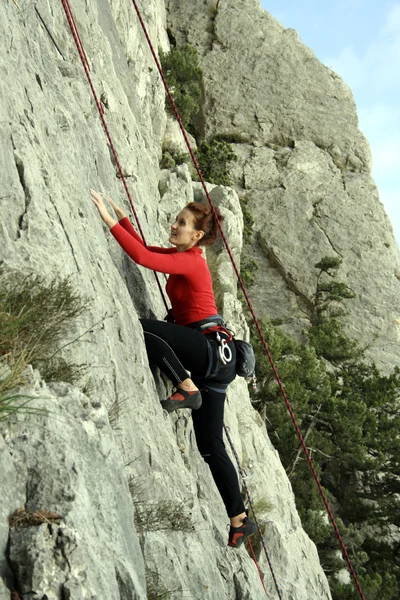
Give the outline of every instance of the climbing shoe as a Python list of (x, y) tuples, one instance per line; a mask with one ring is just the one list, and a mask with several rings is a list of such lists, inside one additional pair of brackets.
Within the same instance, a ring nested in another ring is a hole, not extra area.
[(248, 537), (252, 535), (257, 531), (257, 527), (255, 523), (250, 519), (246, 516), (243, 520), (242, 526), (236, 527), (230, 527), (229, 535), (228, 546), (236, 548), (239, 548)]
[(179, 409), (188, 408), (194, 410), (199, 409), (202, 403), (202, 399), (201, 394), (199, 390), (193, 391), (186, 391), (182, 389), (178, 388), (168, 399), (161, 401), (162, 407), (169, 412)]

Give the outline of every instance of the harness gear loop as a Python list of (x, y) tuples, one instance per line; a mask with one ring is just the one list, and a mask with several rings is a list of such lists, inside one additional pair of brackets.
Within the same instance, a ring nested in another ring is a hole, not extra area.
[(228, 341), (221, 337), (218, 330), (217, 330), (216, 334), (216, 338), (219, 344), (219, 350), (218, 348), (220, 358), (222, 363), (225, 365), (232, 361), (232, 352), (228, 345), (227, 344), (229, 340)]

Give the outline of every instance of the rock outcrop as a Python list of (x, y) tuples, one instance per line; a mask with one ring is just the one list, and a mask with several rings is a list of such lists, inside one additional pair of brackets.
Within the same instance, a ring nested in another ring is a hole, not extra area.
[(309, 327), (310, 309), (316, 289), (316, 263), (325, 255), (341, 257), (343, 261), (339, 276), (354, 292), (355, 298), (347, 303), (346, 333), (368, 348), (367, 355), (385, 370), (397, 365), (400, 348), (400, 286), (396, 273), (400, 264), (400, 254), (389, 219), (379, 199), (376, 187), (371, 177), (371, 158), (368, 143), (359, 129), (356, 108), (351, 92), (338, 75), (320, 63), (311, 50), (301, 43), (295, 30), (286, 29), (260, 7), (258, 0), (203, 1), (197, 0), (189, 3), (167, 0), (170, 35), (178, 45), (188, 42), (198, 49), (204, 71), (205, 102), (203, 107), (205, 136), (222, 135), (232, 142), (239, 159), (233, 168), (236, 190), (248, 198), (248, 207), (255, 217), (255, 243), (252, 253), (260, 263), (260, 271), (269, 275), (251, 290), (257, 312), (261, 316), (267, 313), (291, 335)]
[[(65, 358), (89, 365), (92, 391), (89, 398), (65, 383), (46, 385), (35, 372), (25, 393), (33, 397), (32, 406), (49, 411), (32, 415), (23, 413), (0, 425), (1, 504), (0, 537), (0, 599), (7, 600), (14, 584), (24, 597), (124, 599), (141, 599), (152, 594), (171, 592), (174, 600), (190, 596), (199, 600), (257, 600), (265, 597), (255, 566), (244, 549), (236, 552), (227, 547), (226, 514), (209, 472), (195, 447), (189, 412), (168, 416), (158, 404), (165, 384), (149, 370), (139, 317), (164, 317), (165, 310), (152, 274), (129, 261), (102, 225), (89, 200), (89, 188), (102, 189), (129, 210), (60, 2), (37, 7), (58, 46), (57, 50), (31, 5), (7, 1), (0, 6), (1, 57), (0, 61), (1, 241), (1, 268), (46, 276), (68, 276), (89, 300), (87, 315), (80, 321), (63, 351)], [(235, 182), (243, 181), (260, 228), (260, 246), (266, 248), (268, 295), (257, 294), (258, 310), (279, 311), (284, 322), (307, 320), (307, 298), (313, 283), (312, 268), (297, 249), (318, 257), (334, 245), (348, 271), (345, 252), (361, 253), (351, 235), (363, 237), (359, 212), (354, 212), (355, 229), (348, 234), (341, 226), (356, 205), (363, 215), (377, 214), (377, 200), (372, 201), (369, 149), (359, 131), (350, 93), (337, 77), (327, 71), (322, 86), (316, 58), (253, 1), (187, 4), (168, 2), (172, 31), (201, 47), (206, 75), (205, 133), (236, 131), (253, 142), (235, 145), (239, 158)], [(200, 193), (185, 164), (167, 172), (159, 169), (163, 141), (175, 135), (166, 124), (164, 92), (130, 2), (100, 0), (73, 8), (91, 66), (91, 73), (148, 241), (165, 244), (170, 216)], [(256, 500), (265, 506), (259, 515), (278, 582), (285, 600), (329, 600), (330, 592), (314, 546), (301, 528), (290, 484), (258, 414), (251, 407), (245, 381), (236, 381), (228, 393), (226, 420)], [(357, 309), (362, 318), (371, 317), (365, 325), (366, 338), (379, 326), (388, 328), (380, 359), (390, 361), (396, 342), (388, 323), (398, 309), (398, 279), (385, 285), (383, 295), (371, 296), (371, 275)], [(225, 317), (243, 334), (247, 333), (230, 264), (221, 253), (214, 262)], [(366, 257), (373, 256), (382, 271), (399, 259), (382, 210), (377, 225), (356, 265), (363, 281)], [(236, 257), (240, 259), (243, 221), (236, 192), (210, 185), (212, 197), (226, 216), (227, 234)], [(143, 5), (143, 16), (156, 47), (168, 48), (165, 8), (162, 0), (153, 0)], [(22, 506), (27, 514), (46, 510), (47, 521), (9, 529), (8, 517)], [(232, 60), (240, 64), (247, 60), (249, 68), (238, 84), (231, 67), (228, 77), (218, 79)], [(277, 594), (264, 558), (260, 559), (270, 597)], [(245, 51), (237, 46), (251, 23), (257, 24)], [(390, 261), (377, 252), (379, 236), (384, 234)], [(260, 90), (272, 68), (275, 79), (262, 96)], [(299, 101), (306, 87), (303, 122), (293, 117), (301, 112)], [(339, 154), (352, 171), (339, 169)], [(392, 302), (390, 308), (378, 311), (381, 302)], [(182, 518), (178, 527), (171, 522), (178, 513)], [(330, 110), (327, 98), (336, 96), (335, 104)], [(361, 324), (354, 318), (350, 325), (356, 330)], [(294, 94), (292, 73), (297, 72)]]
[[(1, 550), (7, 545), (7, 563), (2, 556), (0, 564), (1, 575), (7, 574), (7, 581), (16, 587), (22, 598), (46, 597), (53, 600), (61, 598), (81, 599), (98, 598), (115, 598), (146, 599), (146, 587), (144, 561), (134, 525), (134, 512), (125, 473), (124, 463), (108, 421), (107, 409), (97, 400), (89, 400), (79, 391), (61, 383), (47, 386), (35, 376), (25, 392), (29, 399), (29, 405), (38, 412), (23, 412), (7, 427), (2, 428), (0, 439), (0, 462), (3, 474), (0, 535)], [(0, 593), (2, 599), (11, 598), (4, 589)], [(10, 529), (8, 532), (8, 520), (11, 515)]]

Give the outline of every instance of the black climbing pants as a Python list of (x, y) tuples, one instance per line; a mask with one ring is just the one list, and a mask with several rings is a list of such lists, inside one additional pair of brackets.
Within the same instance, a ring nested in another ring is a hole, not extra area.
[(159, 367), (175, 385), (185, 379), (190, 376), (202, 393), (202, 405), (199, 409), (192, 411), (192, 417), (197, 445), (201, 455), (208, 465), (226, 508), (228, 516), (232, 517), (244, 512), (244, 506), (239, 487), (236, 471), (226, 451), (223, 438), (224, 403), (228, 384), (235, 378), (235, 349), (232, 341), (229, 345), (234, 356), (230, 364), (222, 367), (212, 379), (203, 379), (209, 367), (210, 351), (206, 336), (195, 329), (161, 321), (141, 319), (149, 361)]

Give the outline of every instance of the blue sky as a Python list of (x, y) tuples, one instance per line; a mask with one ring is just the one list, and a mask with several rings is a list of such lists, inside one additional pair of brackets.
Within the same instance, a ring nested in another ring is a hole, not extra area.
[(338, 0), (329, 3), (319, 0), (261, 0), (261, 5), (286, 27), (295, 28), (304, 43), (310, 47), (321, 61), (339, 74), (351, 88), (357, 105), (360, 127), (370, 143), (373, 160), (373, 177), (379, 189), (380, 197), (393, 224), (397, 241), (400, 247), (400, 0)]

